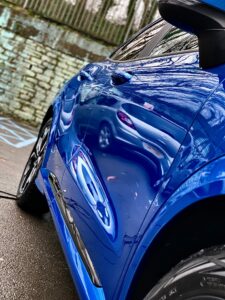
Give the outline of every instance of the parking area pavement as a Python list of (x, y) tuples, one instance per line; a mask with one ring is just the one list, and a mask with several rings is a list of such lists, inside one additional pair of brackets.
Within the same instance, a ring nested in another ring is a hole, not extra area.
[[(0, 299), (13, 300), (46, 300), (74, 300), (78, 299), (72, 281), (66, 262), (64, 257), (50, 216), (40, 219), (25, 213), (18, 208), (14, 200), (4, 199), (0, 197)], [(35, 140), (35, 130), (28, 128), (9, 119), (0, 116), (0, 190), (8, 193), (15, 194), (24, 166)]]

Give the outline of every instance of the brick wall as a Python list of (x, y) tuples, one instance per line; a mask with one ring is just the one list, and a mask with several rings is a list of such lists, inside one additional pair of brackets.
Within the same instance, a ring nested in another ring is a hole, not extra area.
[(49, 105), (62, 84), (74, 74), (91, 59), (99, 58), (102, 54), (107, 56), (107, 52), (112, 50), (105, 46), (89, 40), (68, 29), (54, 24), (49, 25), (47, 21), (41, 20), (29, 15), (25, 12), (18, 11), (14, 8), (0, 6), (0, 111), (7, 113), (36, 125), (40, 123)]

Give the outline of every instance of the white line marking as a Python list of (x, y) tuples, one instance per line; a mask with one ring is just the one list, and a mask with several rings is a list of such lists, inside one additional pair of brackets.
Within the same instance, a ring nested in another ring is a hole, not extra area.
[(0, 141), (5, 143), (13, 147), (18, 148), (22, 148), (34, 143), (36, 140), (36, 136), (29, 130), (20, 126), (13, 121), (9, 119), (4, 117), (0, 117)]

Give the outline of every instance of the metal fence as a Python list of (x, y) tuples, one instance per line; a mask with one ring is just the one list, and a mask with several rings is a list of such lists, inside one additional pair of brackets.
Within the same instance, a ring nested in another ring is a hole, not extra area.
[(9, 0), (7, 1), (23, 7), (39, 15), (70, 27), (97, 39), (101, 40), (113, 45), (121, 43), (140, 28), (149, 23), (157, 16), (157, 4), (156, 0)]

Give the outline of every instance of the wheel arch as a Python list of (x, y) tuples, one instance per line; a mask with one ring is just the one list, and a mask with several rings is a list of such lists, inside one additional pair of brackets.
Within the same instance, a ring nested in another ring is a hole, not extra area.
[(43, 119), (41, 124), (40, 129), (41, 130), (45, 124), (49, 119), (53, 117), (53, 105), (50, 105)]
[(182, 260), (187, 258), (191, 255), (205, 248), (209, 248), (213, 246), (225, 244), (225, 235), (221, 230), (221, 228), (225, 228), (225, 195), (221, 195), (216, 197), (205, 199), (202, 201), (197, 202), (188, 207), (178, 214), (160, 230), (145, 253), (137, 269), (130, 288), (127, 299), (143, 299), (143, 296), (167, 273)]
[[(225, 228), (225, 176), (222, 169), (225, 164), (225, 156), (210, 163), (187, 180), (167, 201), (161, 208), (149, 226), (140, 243), (129, 267), (128, 275), (129, 289), (126, 299), (141, 299), (158, 281), (165, 274), (180, 261), (203, 248), (208, 248), (215, 245), (225, 244), (225, 234), (221, 228)], [(133, 269), (133, 276), (131, 274)]]
[(60, 98), (56, 98), (56, 100), (50, 104), (50, 105), (48, 108), (47, 112), (46, 112), (41, 124), (39, 132), (40, 132), (43, 127), (47, 121), (51, 118), (52, 118), (52, 123), (50, 135), (49, 142), (50, 144), (53, 140), (54, 136), (57, 126), (60, 114), (61, 108), (61, 103)]

